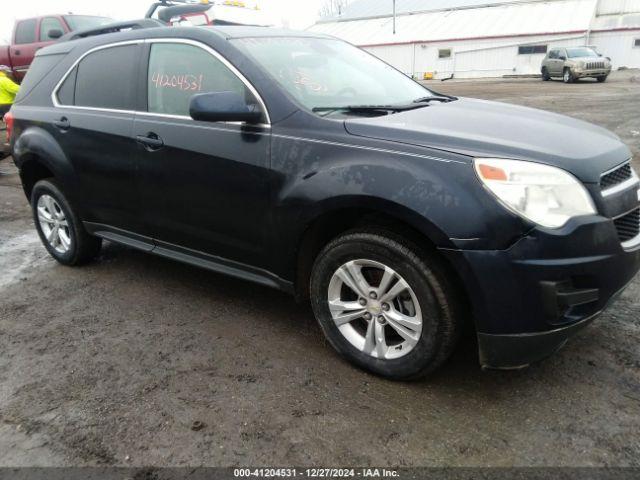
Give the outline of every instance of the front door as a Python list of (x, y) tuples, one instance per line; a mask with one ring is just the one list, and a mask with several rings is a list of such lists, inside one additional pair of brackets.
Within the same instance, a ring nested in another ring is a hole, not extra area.
[(210, 123), (191, 120), (189, 113), (189, 101), (194, 94), (221, 91), (234, 91), (244, 96), (248, 101), (257, 102), (244, 79), (230, 69), (223, 59), (206, 46), (177, 40), (151, 42), (148, 46), (148, 67), (145, 72), (147, 91), (145, 112), (137, 113), (134, 124), (134, 135), (140, 142), (138, 149), (142, 203), (149, 229), (159, 247), (181, 249), (192, 255), (206, 254), (256, 266), (264, 265), (265, 233), (268, 222), (270, 133), (268, 126), (249, 126), (237, 123)]

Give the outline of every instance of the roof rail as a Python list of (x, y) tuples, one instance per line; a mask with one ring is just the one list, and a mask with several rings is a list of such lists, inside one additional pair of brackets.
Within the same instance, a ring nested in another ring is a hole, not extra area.
[(145, 19), (111, 23), (94, 28), (74, 31), (68, 33), (60, 38), (60, 41), (69, 41), (94, 36), (130, 30), (144, 29), (149, 28), (166, 27), (166, 25), (159, 21), (154, 19), (145, 18)]

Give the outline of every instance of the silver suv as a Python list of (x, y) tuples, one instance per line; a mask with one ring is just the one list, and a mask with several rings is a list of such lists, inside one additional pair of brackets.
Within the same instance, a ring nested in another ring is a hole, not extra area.
[(604, 82), (612, 70), (610, 58), (603, 57), (590, 47), (568, 47), (566, 48), (555, 48), (549, 51), (542, 63), (541, 72), (543, 80), (547, 81), (554, 77), (561, 77), (565, 83), (571, 83), (581, 78), (588, 77), (595, 78), (600, 82)]

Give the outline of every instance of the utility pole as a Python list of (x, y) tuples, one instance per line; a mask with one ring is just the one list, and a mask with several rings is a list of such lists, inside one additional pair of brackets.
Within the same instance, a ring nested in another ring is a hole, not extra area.
[(393, 0), (393, 33), (395, 36), (396, 30), (396, 0)]

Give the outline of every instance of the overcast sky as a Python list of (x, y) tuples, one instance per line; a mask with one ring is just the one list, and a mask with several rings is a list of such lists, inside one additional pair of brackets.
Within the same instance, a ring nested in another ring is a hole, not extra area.
[[(1, 0), (3, 5), (0, 21), (0, 41), (7, 44), (11, 37), (11, 32), (16, 19), (53, 13), (60, 14), (67, 13), (101, 15), (124, 20), (142, 18), (153, 0), (11, 0)], [(257, 1), (261, 11), (272, 18), (274, 23), (300, 29), (305, 28), (313, 23), (316, 19), (318, 11), (325, 0), (247, 0), (247, 4), (252, 4)]]

